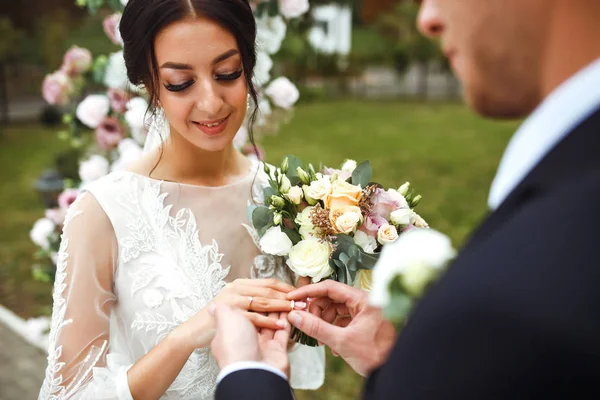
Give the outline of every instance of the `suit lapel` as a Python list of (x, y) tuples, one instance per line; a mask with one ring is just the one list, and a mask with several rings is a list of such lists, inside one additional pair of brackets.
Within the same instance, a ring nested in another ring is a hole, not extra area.
[(575, 179), (579, 176), (600, 167), (600, 108), (575, 128), (546, 155), (500, 205), (497, 210), (490, 214), (472, 236), (466, 245), (465, 249), (475, 246), (505, 223), (513, 214), (530, 201), (551, 191), (568, 180)]

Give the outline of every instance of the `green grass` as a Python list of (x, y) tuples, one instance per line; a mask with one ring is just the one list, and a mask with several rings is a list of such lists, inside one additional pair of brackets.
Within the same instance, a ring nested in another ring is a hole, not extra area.
[[(485, 213), (488, 190), (502, 153), (517, 124), (484, 121), (460, 104), (448, 103), (379, 102), (344, 101), (340, 102), (324, 102), (299, 106), (291, 123), (283, 127), (277, 136), (266, 136), (262, 142), (267, 152), (267, 162), (278, 163), (285, 154), (292, 153), (308, 162), (337, 166), (347, 158), (372, 161), (375, 180), (386, 186), (397, 187), (408, 179), (424, 197), (417, 210), (433, 227), (450, 235), (456, 246), (461, 247), (470, 232)], [(50, 299), (50, 287), (30, 280), (31, 255), (34, 250), (28, 236), (32, 223), (43, 214), (43, 208), (31, 186), (43, 169), (51, 166), (53, 156), (66, 146), (57, 140), (53, 129), (44, 129), (36, 125), (20, 125), (7, 128), (0, 138), (0, 266), (0, 303), (24, 315), (35, 315)], [(326, 383), (320, 391), (298, 393), (299, 400), (320, 399), (335, 400), (359, 398), (362, 380), (339, 359), (328, 355)]]

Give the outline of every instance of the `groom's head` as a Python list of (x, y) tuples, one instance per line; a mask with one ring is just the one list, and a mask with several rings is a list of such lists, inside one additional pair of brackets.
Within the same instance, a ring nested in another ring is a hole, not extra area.
[[(467, 102), (480, 114), (493, 117), (521, 117), (531, 112), (556, 85), (592, 60), (585, 60), (593, 51), (579, 49), (594, 33), (589, 31), (587, 40), (578, 30), (598, 24), (599, 15), (588, 18), (598, 12), (600, 0), (422, 0), (418, 23), (420, 30), (426, 35), (440, 39), (442, 47), (458, 77), (463, 83)], [(577, 66), (572, 59), (576, 57), (581, 65)]]

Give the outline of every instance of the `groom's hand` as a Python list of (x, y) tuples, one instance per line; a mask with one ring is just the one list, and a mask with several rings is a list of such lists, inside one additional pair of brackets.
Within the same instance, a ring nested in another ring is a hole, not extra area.
[(381, 310), (369, 305), (367, 292), (330, 280), (319, 283), (302, 287), (288, 294), (288, 300), (303, 300), (310, 298), (310, 312), (292, 311), (287, 318), (294, 326), (331, 348), (333, 352), (339, 354), (359, 375), (366, 376), (381, 365), (385, 361), (395, 342), (396, 333), (392, 323), (384, 319)]
[[(287, 354), (287, 348), (290, 332), (289, 323), (286, 328), (275, 331), (263, 328), (259, 334), (254, 326), (241, 312), (223, 304), (216, 304), (211, 307), (210, 313), (215, 317), (217, 326), (215, 337), (211, 344), (212, 353), (221, 369), (238, 362), (252, 361), (265, 363), (281, 371), (289, 377), (289, 362)], [(282, 322), (286, 322), (287, 313), (273, 313), (270, 317), (279, 318)]]

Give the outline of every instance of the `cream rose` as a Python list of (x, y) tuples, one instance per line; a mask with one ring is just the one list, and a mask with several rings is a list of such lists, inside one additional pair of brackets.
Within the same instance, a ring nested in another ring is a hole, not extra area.
[(331, 181), (327, 178), (324, 178), (311, 182), (306, 193), (308, 197), (317, 200), (323, 200), (330, 194), (332, 186)]
[(88, 183), (96, 180), (108, 174), (109, 170), (109, 161), (105, 158), (96, 154), (90, 155), (90, 158), (81, 162), (79, 168), (79, 174), (81, 179), (84, 183)]
[(317, 227), (315, 227), (312, 221), (312, 212), (314, 209), (314, 207), (306, 207), (301, 213), (297, 214), (295, 221), (299, 226), (299, 232), (303, 239), (315, 238), (320, 236), (320, 229)]
[(342, 171), (349, 172), (353, 172), (355, 168), (356, 170), (357, 165), (357, 163), (355, 160), (349, 159), (345, 161), (341, 169)]
[(285, 193), (285, 197), (291, 202), (296, 205), (300, 204), (303, 198), (303, 189), (297, 186), (293, 186), (293, 188), (292, 186), (286, 195)]
[(331, 245), (327, 242), (314, 238), (310, 238), (301, 241), (290, 249), (287, 265), (299, 276), (307, 276), (311, 277), (313, 282), (318, 282), (332, 274), (334, 270), (329, 266), (329, 261), (332, 251)]
[(370, 270), (360, 269), (357, 273), (354, 280), (354, 287), (367, 291), (370, 291), (372, 288), (372, 271)]
[(358, 206), (360, 200), (362, 196), (362, 189), (358, 186), (353, 185), (344, 181), (337, 180), (332, 183), (331, 192), (324, 201), (326, 208), (332, 209), (337, 207), (346, 206)]
[(271, 228), (267, 230), (264, 236), (260, 239), (259, 244), (262, 251), (267, 254), (279, 256), (286, 256), (290, 251), (293, 245), (292, 241), (289, 238), (281, 229), (279, 225)]
[(392, 225), (388, 224), (384, 224), (379, 228), (377, 236), (379, 242), (383, 245), (389, 244), (395, 242), (398, 238), (398, 233), (396, 227)]
[(362, 219), (361, 209), (356, 206), (346, 206), (342, 207), (337, 207), (330, 210), (329, 217), (331, 223), (337, 234), (338, 233), (348, 234), (355, 231)]

